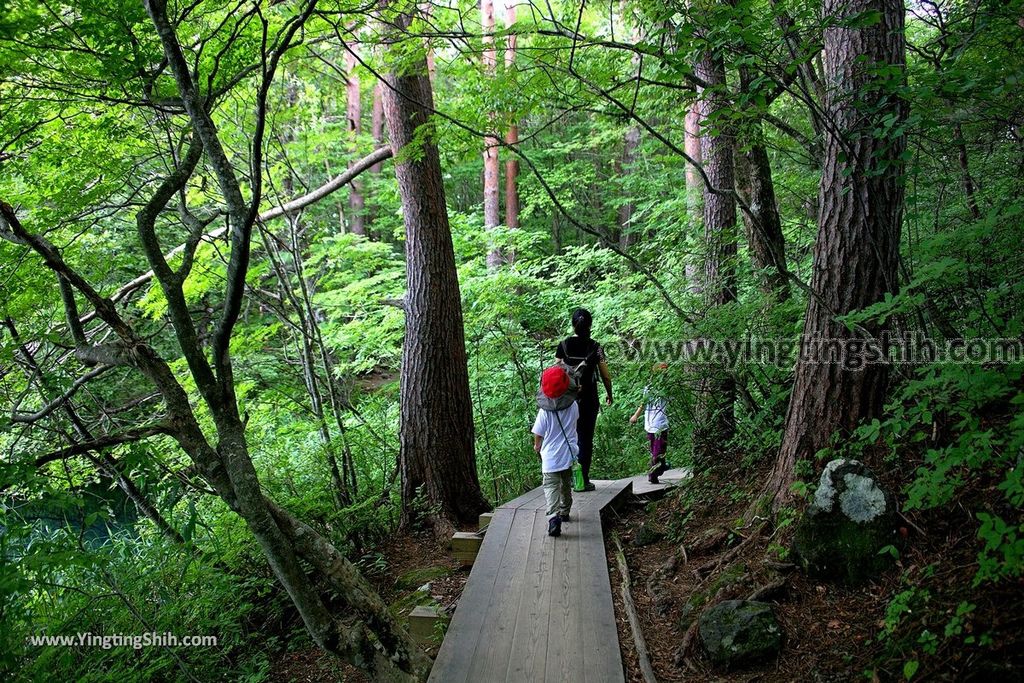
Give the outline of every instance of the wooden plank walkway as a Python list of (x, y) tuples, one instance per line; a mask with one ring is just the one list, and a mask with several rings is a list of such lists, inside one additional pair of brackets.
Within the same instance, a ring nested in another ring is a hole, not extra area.
[(632, 490), (634, 494), (640, 496), (662, 491), (679, 485), (692, 477), (692, 471), (689, 467), (671, 469), (667, 471), (659, 477), (659, 484), (650, 484), (646, 475), (641, 475), (631, 478), (632, 486)]
[(624, 680), (600, 516), (601, 509), (631, 490), (632, 478), (615, 481), (595, 481), (597, 491), (574, 494), (571, 521), (563, 525), (560, 538), (548, 537), (543, 494), (540, 486), (497, 508), (489, 525), (475, 563), (428, 680), (440, 683), (550, 682), (613, 683)]

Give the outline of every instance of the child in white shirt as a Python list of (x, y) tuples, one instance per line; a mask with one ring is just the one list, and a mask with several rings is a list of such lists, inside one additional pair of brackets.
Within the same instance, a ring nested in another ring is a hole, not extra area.
[[(555, 410), (539, 409), (532, 431), (534, 438), (534, 448), (541, 460), (542, 472), (542, 481), (549, 519), (548, 532), (550, 536), (560, 536), (562, 522), (568, 522), (572, 501), (572, 465), (579, 451), (577, 432), (579, 410), (576, 402), (572, 401), (566, 407)], [(563, 367), (553, 366), (542, 373), (541, 391), (548, 399), (556, 399), (566, 393), (569, 387), (569, 376)]]
[[(667, 450), (669, 423), (667, 409), (667, 398), (664, 393), (654, 389), (653, 383), (644, 388), (644, 401), (630, 418), (630, 423), (634, 424), (638, 421), (640, 413), (644, 412), (644, 425), (651, 451), (648, 473), (649, 482), (653, 484), (659, 483), (659, 478), (668, 468), (666, 456)], [(654, 373), (659, 373), (668, 368), (666, 363), (656, 363), (652, 369)]]

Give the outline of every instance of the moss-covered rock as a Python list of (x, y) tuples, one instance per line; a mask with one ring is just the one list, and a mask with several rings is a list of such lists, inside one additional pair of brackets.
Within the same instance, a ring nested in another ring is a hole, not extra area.
[(715, 605), (704, 612), (698, 620), (698, 629), (703, 646), (712, 662), (725, 668), (734, 669), (764, 661), (777, 655), (782, 645), (782, 631), (769, 604), (759, 602), (740, 600), (727, 600)]
[(388, 606), (391, 613), (397, 616), (403, 616), (408, 615), (416, 606), (439, 606), (439, 603), (430, 595), (429, 590), (422, 590), (430, 585), (426, 584), (418, 589), (404, 593), (397, 598)]
[(449, 568), (440, 566), (432, 566), (434, 567), (419, 568), (410, 571), (397, 578), (395, 584), (397, 588), (404, 589), (408, 589), (415, 588), (441, 577), (448, 575), (453, 571)]
[(636, 547), (641, 547), (653, 544), (659, 542), (664, 538), (665, 534), (655, 529), (651, 524), (645, 522), (640, 524), (631, 541), (632, 545)]
[(893, 558), (889, 553), (879, 553), (882, 549), (897, 542), (896, 527), (896, 503), (891, 493), (882, 489), (869, 469), (857, 460), (838, 459), (829, 462), (822, 474), (814, 500), (797, 526), (793, 546), (793, 558), (808, 574), (816, 578), (852, 584), (860, 583), (875, 576), (892, 564)]
[(713, 600), (721, 593), (730, 591), (734, 588), (748, 582), (747, 566), (743, 563), (737, 563), (728, 566), (713, 579), (705, 589), (692, 592), (680, 612), (678, 623), (681, 629), (685, 631), (692, 623), (700, 609)]

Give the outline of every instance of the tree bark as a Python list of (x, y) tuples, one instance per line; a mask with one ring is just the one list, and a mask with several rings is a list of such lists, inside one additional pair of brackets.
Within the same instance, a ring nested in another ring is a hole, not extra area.
[[(695, 166), (688, 164), (685, 173), (685, 177), (687, 216), (691, 225), (695, 227), (702, 225), (703, 215), (703, 194), (704, 184)], [(684, 151), (694, 162), (701, 164), (703, 159), (701, 147), (700, 126), (700, 100), (695, 100), (687, 112), (684, 125)], [(685, 266), (685, 272), (689, 293), (698, 294), (702, 291), (701, 277), (697, 265), (692, 258), (687, 258)]]
[[(510, 153), (505, 163), (505, 225), (512, 230), (520, 227), (519, 221), (520, 201), (518, 190), (519, 161), (515, 155)], [(510, 32), (507, 38), (505, 61), (506, 70), (510, 72), (515, 68), (517, 37), (514, 33)], [(505, 140), (508, 145), (513, 146), (518, 145), (519, 139), (518, 123), (511, 123), (507, 132)], [(510, 1), (506, 8), (505, 25), (510, 28), (515, 25), (517, 15), (516, 6)], [(511, 262), (514, 258), (514, 254), (507, 254), (507, 260)]]
[[(384, 140), (384, 130), (385, 126), (383, 110), (382, 89), (382, 85), (379, 81), (374, 84), (371, 120), (371, 132), (375, 148), (380, 148)], [(381, 162), (373, 163), (373, 165), (370, 170), (374, 175), (381, 173)]]
[[(720, 119), (708, 124), (721, 111), (729, 106), (724, 61), (720, 56), (706, 52), (696, 67), (697, 76), (707, 85), (701, 95), (702, 132), (701, 147), (704, 170), (715, 193), (705, 187), (703, 216), (706, 251), (703, 284), (705, 300), (709, 307), (721, 307), (736, 300), (735, 262), (736, 250), (736, 207), (734, 198), (730, 192), (734, 187), (734, 133), (723, 128), (728, 124)], [(698, 461), (711, 462), (716, 459), (723, 444), (733, 437), (735, 429), (733, 406), (736, 396), (735, 381), (724, 368), (708, 368), (698, 385), (698, 396), (695, 410), (694, 455)]]
[[(421, 493), (426, 504), (437, 511), (438, 532), (454, 524), (470, 523), (490, 507), (480, 491), (474, 449), (474, 430), (459, 287), (446, 206), (440, 161), (430, 122), (433, 99), (424, 59), (417, 67), (388, 75), (383, 101), (390, 140), (398, 160), (395, 166), (406, 230), (407, 288), (404, 302), (406, 325), (401, 371), (400, 454), (403, 526), (410, 526), (424, 511), (416, 499)], [(398, 18), (400, 29), (408, 26), (409, 16)]]
[[(626, 249), (637, 242), (638, 237), (632, 230), (632, 218), (635, 211), (635, 205), (632, 198), (620, 205), (618, 212), (619, 243), (620, 249)], [(631, 126), (624, 135), (622, 156), (618, 168), (620, 177), (624, 177), (632, 173), (632, 166), (636, 160), (637, 152), (640, 142), (640, 129), (636, 126)]]
[[(500, 141), (491, 129), (484, 139), (483, 160), (483, 211), (484, 227), (486, 231), (491, 231), (500, 224), (500, 172), (499, 153)], [(482, 36), (483, 41), (482, 64), (487, 77), (493, 81), (496, 69), (496, 51), (494, 43), (494, 35), (495, 21), (493, 0), (480, 0)], [(499, 266), (504, 259), (500, 250), (491, 246), (488, 251), (487, 264), (492, 268)], [(493, 111), (488, 113), (489, 121), (488, 128), (493, 129), (496, 122), (496, 115)]]
[[(884, 325), (870, 324), (852, 332), (835, 317), (859, 310), (898, 290), (897, 269), (904, 195), (902, 154), (907, 146), (904, 135), (880, 137), (874, 132), (888, 116), (897, 119), (891, 130), (898, 130), (906, 112), (897, 90), (903, 83), (905, 66), (904, 7), (900, 0), (825, 0), (823, 13), (837, 24), (825, 29), (824, 56), (827, 126), (819, 199), (819, 230), (815, 245), (810, 297), (803, 331), (802, 350), (787, 414), (783, 443), (766, 488), (776, 510), (789, 501), (796, 461), (812, 458), (836, 433), (845, 434), (863, 420), (881, 414), (888, 375), (886, 365), (870, 364), (859, 367), (830, 363), (814, 341), (828, 339), (846, 345), (884, 331)], [(873, 11), (881, 14), (879, 23), (846, 27), (844, 21)]]
[[(362, 130), (361, 120), (362, 112), (360, 80), (356, 70), (358, 60), (356, 54), (357, 47), (356, 43), (349, 43), (345, 54), (346, 70), (347, 121), (353, 149), (358, 149), (358, 140)], [(362, 180), (356, 179), (352, 181), (349, 197), (350, 232), (359, 235), (366, 235), (364, 220), (365, 203)]]
[[(736, 190), (750, 208), (750, 215), (743, 213), (744, 225), (754, 267), (759, 271), (760, 286), (766, 294), (774, 294), (780, 301), (788, 298), (789, 291), (784, 242), (769, 158), (765, 146), (761, 120), (758, 118), (751, 122), (747, 131), (748, 141), (746, 150), (735, 149)], [(741, 92), (750, 92), (752, 75), (748, 67), (740, 67)]]

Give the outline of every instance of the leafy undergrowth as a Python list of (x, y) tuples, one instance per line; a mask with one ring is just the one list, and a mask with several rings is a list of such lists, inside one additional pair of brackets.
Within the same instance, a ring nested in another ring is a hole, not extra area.
[[(445, 544), (430, 533), (398, 534), (360, 559), (360, 567), (366, 577), (393, 611), (407, 613), (412, 606), (429, 602), (442, 608), (450, 615), (453, 611), (470, 572), (454, 560)], [(303, 637), (304, 644), (282, 653), (274, 659), (269, 680), (282, 683), (304, 682), (331, 683), (335, 682), (360, 683), (370, 680), (365, 673), (326, 654)], [(437, 645), (427, 650), (431, 658), (437, 654)], [(428, 585), (429, 590), (420, 591)]]
[[(620, 511), (617, 521), (608, 526), (622, 537), (633, 585), (632, 593), (658, 681), (686, 681), (1021, 680), (1024, 675), (1024, 639), (1020, 627), (1024, 619), (1024, 596), (1020, 580), (974, 584), (982, 542), (977, 539), (977, 522), (962, 503), (905, 517), (906, 546), (892, 568), (864, 586), (848, 587), (810, 579), (787, 562), (792, 526), (754, 528), (741, 521), (760, 480), (756, 472), (743, 482), (735, 472), (728, 476), (703, 475), (661, 501)], [(702, 610), (724, 599), (744, 599), (767, 587), (765, 601), (771, 603), (785, 635), (780, 657), (756, 667), (730, 672), (715, 668), (702, 651), (695, 623)], [(623, 609), (613, 544), (609, 541), (609, 563), (624, 663), (629, 681), (643, 681), (632, 634)], [(674, 553), (679, 559), (677, 569), (655, 583), (665, 590), (656, 601), (649, 589), (650, 578)], [(666, 534), (659, 542), (637, 548), (631, 543), (641, 526)], [(980, 486), (964, 496), (983, 498), (992, 491)]]

